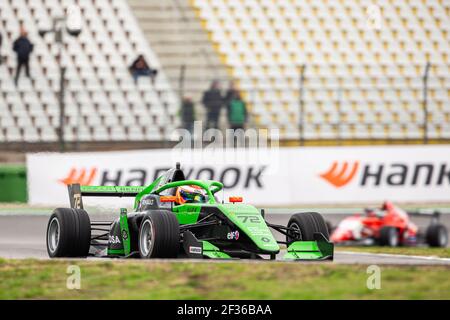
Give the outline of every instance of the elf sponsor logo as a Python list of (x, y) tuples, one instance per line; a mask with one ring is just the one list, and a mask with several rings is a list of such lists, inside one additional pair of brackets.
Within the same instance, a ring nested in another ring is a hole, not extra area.
[(118, 236), (113, 235), (109, 235), (109, 239), (108, 242), (112, 244), (120, 244), (121, 242)]
[(232, 231), (227, 233), (227, 239), (230, 240), (238, 240), (239, 238), (239, 232), (237, 229), (236, 231)]
[(413, 163), (405, 163), (401, 162), (374, 164), (365, 164), (361, 165), (359, 161), (338, 163), (336, 160), (327, 171), (318, 175), (323, 179), (335, 187), (340, 188), (347, 186), (353, 181), (357, 181), (358, 185), (362, 187), (400, 186), (417, 187), (431, 186), (440, 187), (450, 187), (450, 163), (433, 163), (429, 162)]
[(201, 247), (191, 246), (189, 248), (189, 253), (196, 254), (202, 254), (202, 249)]
[[(81, 185), (95, 185), (106, 186), (110, 185), (133, 186), (141, 186), (148, 185), (171, 168), (165, 167), (156, 168), (151, 171), (144, 168), (136, 168), (112, 170), (107, 169), (102, 171), (98, 170), (95, 166), (91, 168), (71, 168), (65, 178), (57, 180), (65, 185), (77, 183)], [(260, 189), (264, 187), (263, 180), (263, 175), (267, 167), (263, 165), (259, 166), (248, 166), (244, 167), (234, 166), (229, 166), (219, 169), (207, 166), (192, 168), (183, 168), (186, 179), (209, 180), (214, 180), (222, 182), (225, 188), (243, 187), (244, 188), (255, 188)]]

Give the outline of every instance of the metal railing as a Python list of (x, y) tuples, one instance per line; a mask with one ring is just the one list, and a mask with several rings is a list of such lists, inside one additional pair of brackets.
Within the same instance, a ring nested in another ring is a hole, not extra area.
[[(209, 83), (215, 80), (222, 84), (222, 90), (226, 91), (228, 84), (233, 81), (243, 94), (244, 100), (250, 108), (250, 126), (256, 126), (254, 118), (266, 110), (270, 113), (269, 104), (276, 107), (275, 112), (289, 111), (298, 125), (300, 145), (304, 145), (306, 139), (305, 128), (310, 122), (307, 115), (314, 113), (327, 113), (324, 109), (333, 115), (331, 120), (324, 119), (323, 124), (332, 126), (337, 133), (335, 138), (340, 139), (340, 133), (348, 128), (357, 125), (371, 129), (374, 125), (406, 127), (411, 124), (416, 125), (420, 131), (411, 135), (417, 137), (419, 133), (424, 144), (429, 143), (430, 117), (434, 115), (434, 111), (430, 110), (429, 85), (431, 63), (427, 63), (423, 68), (423, 76), (411, 76), (405, 77), (401, 75), (391, 76), (348, 76), (323, 77), (309, 75), (308, 66), (304, 65), (298, 68), (298, 74), (296, 78), (284, 78), (280, 74), (279, 79), (290, 84), (283, 86), (274, 84), (265, 77), (266, 81), (254, 77), (247, 79), (240, 77), (235, 79), (210, 77), (210, 79), (190, 77), (186, 78), (186, 66), (181, 67), (178, 92), (180, 97), (195, 92), (194, 96), (200, 97), (194, 101), (198, 109), (202, 110), (201, 93), (207, 90)], [(362, 122), (360, 114), (373, 114), (373, 118)], [(448, 123), (443, 117), (440, 122), (445, 129)], [(449, 90), (444, 87), (435, 88), (431, 90)], [(450, 101), (440, 102), (441, 105), (449, 105)], [(185, 89), (187, 84), (191, 87), (190, 91)], [(438, 82), (447, 83), (440, 77)], [(410, 117), (403, 117), (409, 113)], [(450, 117), (450, 108), (447, 112)], [(392, 119), (383, 120), (383, 117)], [(271, 95), (270, 99), (264, 98)], [(402, 136), (400, 131), (397, 136)]]

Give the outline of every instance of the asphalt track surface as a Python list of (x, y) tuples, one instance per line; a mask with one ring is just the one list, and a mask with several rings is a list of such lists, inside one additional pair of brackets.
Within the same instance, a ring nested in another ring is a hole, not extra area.
[[(7, 258), (15, 258), (22, 259), (27, 258), (48, 259), (45, 241), (46, 229), (48, 221), (49, 215), (39, 214), (22, 214), (16, 212), (12, 214), (0, 213), (0, 257)], [(408, 265), (445, 265), (450, 266), (450, 259), (441, 258), (399, 255), (362, 253), (337, 251), (335, 255), (333, 263), (346, 264), (385, 264)], [(273, 214), (267, 212), (266, 218), (269, 222), (277, 224), (286, 225), (290, 215), (281, 213)], [(325, 214), (325, 219), (335, 224), (346, 216), (343, 214)], [(91, 216), (91, 220), (105, 221), (114, 219), (115, 215), (95, 214)], [(450, 231), (450, 214), (446, 214), (441, 216), (441, 221)], [(425, 227), (430, 219), (423, 218), (417, 218), (413, 220), (421, 227)], [(283, 239), (282, 235), (276, 235), (277, 239)]]

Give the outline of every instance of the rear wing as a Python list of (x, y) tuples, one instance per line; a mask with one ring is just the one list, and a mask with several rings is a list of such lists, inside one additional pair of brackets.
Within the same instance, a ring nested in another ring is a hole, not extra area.
[(143, 186), (80, 186), (80, 184), (69, 184), (68, 188), (70, 204), (71, 208), (83, 209), (83, 204), (82, 197), (135, 197), (146, 188)]
[(439, 222), (441, 214), (443, 214), (439, 211), (435, 210), (428, 210), (426, 211), (409, 211), (407, 212), (410, 217), (426, 217), (430, 218), (432, 223), (436, 223)]

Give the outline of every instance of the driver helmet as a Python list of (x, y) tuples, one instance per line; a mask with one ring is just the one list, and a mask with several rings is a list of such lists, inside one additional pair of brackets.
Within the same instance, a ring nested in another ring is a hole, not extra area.
[(382, 210), (387, 211), (392, 209), (393, 208), (393, 204), (389, 201), (385, 201), (382, 205)]
[(370, 208), (366, 208), (365, 211), (365, 215), (368, 217), (375, 217), (376, 215), (376, 213), (374, 209)]
[(195, 185), (188, 185), (184, 186), (181, 186), (177, 188), (175, 196), (176, 197), (176, 201), (178, 204), (191, 203), (202, 203), (206, 202), (206, 194), (204, 190), (200, 187)]

